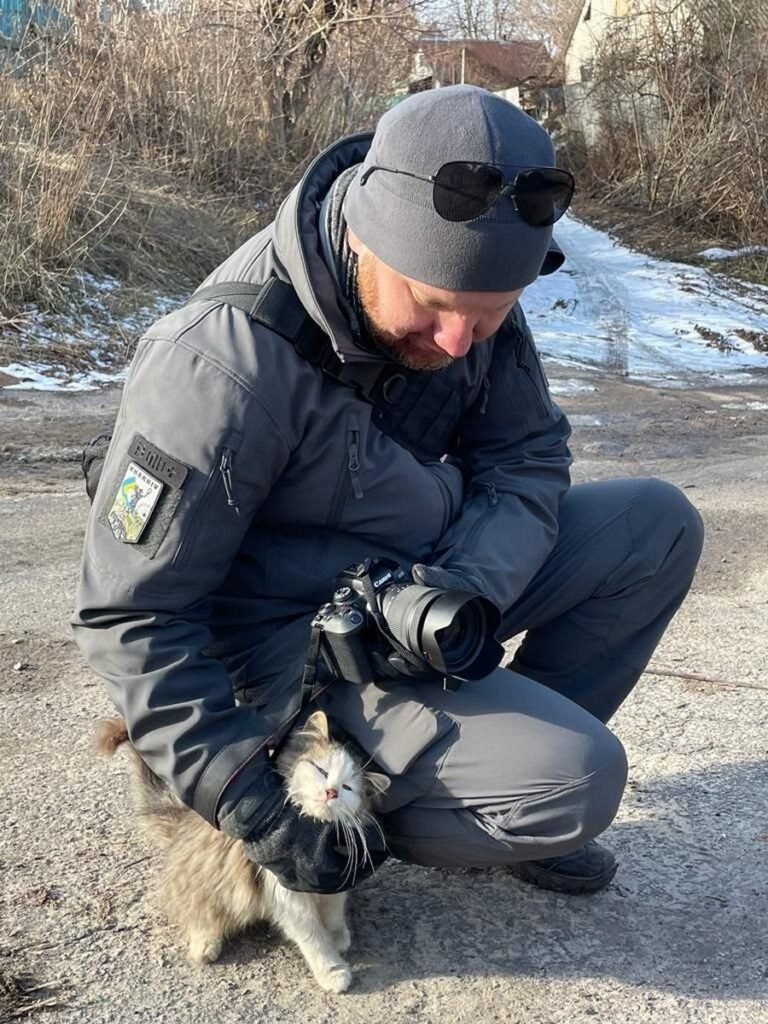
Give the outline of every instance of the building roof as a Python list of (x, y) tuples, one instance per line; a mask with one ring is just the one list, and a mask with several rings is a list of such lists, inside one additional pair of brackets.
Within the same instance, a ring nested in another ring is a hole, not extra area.
[(417, 48), (423, 51), (426, 60), (441, 62), (460, 60), (462, 50), (511, 85), (522, 83), (533, 78), (544, 77), (549, 70), (550, 59), (546, 46), (539, 41), (525, 40), (479, 40), (475, 39), (439, 40), (427, 37), (417, 40)]

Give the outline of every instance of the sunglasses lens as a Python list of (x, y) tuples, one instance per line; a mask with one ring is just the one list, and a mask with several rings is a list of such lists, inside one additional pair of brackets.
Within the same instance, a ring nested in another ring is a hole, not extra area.
[(567, 209), (573, 196), (574, 182), (569, 172), (553, 168), (539, 168), (522, 172), (518, 175), (515, 184), (515, 199), (518, 211), (523, 220), (533, 226), (548, 226), (560, 219)]
[(481, 163), (465, 162), (453, 162), (442, 166), (435, 177), (433, 199), (436, 212), (445, 220), (458, 222), (473, 219), (488, 210), (500, 193), (504, 183), (503, 175), (499, 169)]

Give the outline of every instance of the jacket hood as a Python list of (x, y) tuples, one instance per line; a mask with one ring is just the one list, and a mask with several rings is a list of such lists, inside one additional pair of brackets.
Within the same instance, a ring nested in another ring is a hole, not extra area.
[(362, 162), (371, 144), (374, 132), (363, 132), (337, 140), (314, 159), (299, 182), (281, 204), (274, 221), (272, 240), (275, 257), (292, 283), (304, 307), (312, 318), (330, 337), (337, 353), (342, 361), (381, 362), (381, 355), (367, 351), (356, 344), (340, 303), (336, 278), (322, 256), (319, 222), (319, 214), (324, 199), (337, 177), (346, 169)]

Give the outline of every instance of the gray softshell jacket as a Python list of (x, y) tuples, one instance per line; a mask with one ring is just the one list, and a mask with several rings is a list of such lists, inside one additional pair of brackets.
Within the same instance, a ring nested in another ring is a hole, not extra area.
[[(258, 814), (258, 796), (269, 744), (298, 710), (310, 621), (319, 605), (329, 600), (335, 575), (352, 562), (373, 555), (392, 557), (408, 569), (416, 561), (472, 571), (501, 610), (513, 604), (550, 552), (556, 539), (558, 505), (569, 484), (568, 423), (551, 399), (539, 359), (518, 306), (496, 335), (438, 374), (462, 397), (447, 459), (417, 457), (381, 430), (377, 411), (356, 392), (303, 359), (285, 339), (225, 303), (201, 302), (183, 307), (156, 322), (139, 343), (126, 384), (112, 440), (88, 523), (74, 622), (77, 642), (128, 725), (131, 741), (150, 767), (209, 822), (233, 834), (245, 835)], [(274, 222), (233, 253), (205, 282), (240, 281), (261, 284), (273, 275), (292, 283), (306, 311), (326, 333), (344, 362), (373, 358), (355, 344), (340, 303), (334, 274), (321, 255), (319, 208), (336, 176), (363, 159), (373, 135), (367, 133), (340, 140), (318, 156), (281, 206)], [(386, 772), (401, 773), (441, 730), (429, 709), (425, 688), (404, 679), (395, 700), (369, 701), (370, 734), (361, 738)], [(136, 543), (115, 521), (115, 508), (129, 508), (131, 493), (143, 495), (143, 528)]]

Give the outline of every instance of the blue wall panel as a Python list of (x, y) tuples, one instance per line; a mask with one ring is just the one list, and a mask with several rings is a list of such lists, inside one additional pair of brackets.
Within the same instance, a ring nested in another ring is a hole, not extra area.
[(9, 38), (14, 38), (22, 31), (29, 18), (29, 5), (27, 0), (0, 0), (0, 35)]
[(57, 26), (64, 27), (64, 20), (54, 4), (41, 0), (34, 2), (27, 0), (0, 0), (0, 37), (13, 40), (20, 38), (25, 32), (30, 21), (41, 29), (49, 29)]

